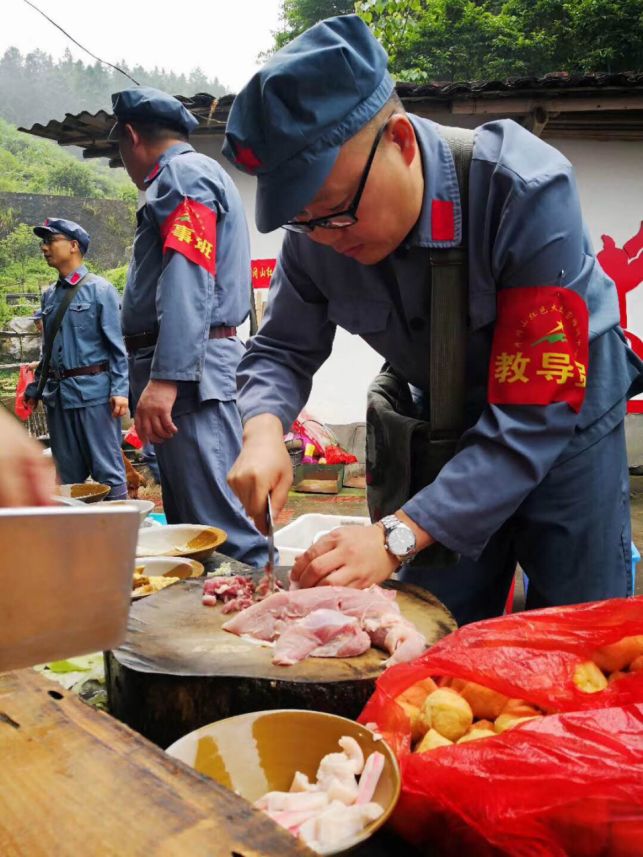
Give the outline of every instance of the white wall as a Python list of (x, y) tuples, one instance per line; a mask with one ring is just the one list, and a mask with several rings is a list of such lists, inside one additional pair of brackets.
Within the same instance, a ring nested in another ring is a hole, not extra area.
[[(597, 252), (602, 248), (601, 234), (609, 234), (619, 246), (636, 233), (643, 218), (643, 145), (639, 142), (611, 141), (605, 142), (561, 139), (547, 141), (561, 151), (575, 167), (584, 216)], [(317, 374), (308, 407), (323, 421), (339, 424), (364, 420), (366, 388), (380, 366), (383, 359), (360, 339), (338, 329), (332, 356)], [(221, 138), (195, 138), (196, 147), (218, 160), (233, 177), (240, 190), (246, 208), (251, 235), (252, 254), (254, 258), (271, 258), (277, 255), (281, 241), (281, 231), (265, 235), (258, 233), (254, 224), (254, 205), (255, 179), (234, 169), (220, 153)], [(627, 296), (628, 327), (643, 339), (643, 284)]]
[[(565, 140), (548, 139), (547, 142), (559, 149), (572, 163), (575, 170), (583, 213), (597, 253), (602, 247), (601, 234), (610, 234), (619, 246), (637, 232), (643, 216), (643, 144), (639, 141), (625, 141)], [(639, 300), (643, 309), (643, 293)], [(643, 313), (640, 321), (643, 325)]]

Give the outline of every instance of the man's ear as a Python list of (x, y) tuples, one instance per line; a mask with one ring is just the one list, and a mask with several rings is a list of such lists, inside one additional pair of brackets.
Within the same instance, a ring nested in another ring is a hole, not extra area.
[(389, 125), (387, 129), (387, 134), (390, 135), (390, 139), (400, 150), (404, 160), (408, 166), (412, 162), (417, 152), (418, 147), (414, 129), (408, 117), (405, 113), (395, 113), (389, 121)]
[(129, 123), (125, 123), (123, 126), (123, 129), (121, 137), (122, 141), (124, 139), (131, 147), (135, 147), (140, 143), (141, 139), (140, 135), (136, 129)]

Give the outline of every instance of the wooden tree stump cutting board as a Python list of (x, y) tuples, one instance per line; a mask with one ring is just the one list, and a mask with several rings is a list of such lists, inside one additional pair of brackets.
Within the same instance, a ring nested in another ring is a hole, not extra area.
[[(382, 671), (387, 654), (374, 648), (356, 658), (310, 658), (289, 667), (272, 665), (272, 648), (258, 645), (223, 630), (222, 625), (231, 616), (222, 613), (220, 606), (206, 608), (201, 604), (202, 580), (180, 582), (132, 606), (126, 641), (119, 649), (106, 654), (107, 687), (111, 713), (159, 745), (165, 747), (184, 734), (209, 722), (250, 711), (279, 708), (316, 709), (356, 718), (373, 691), (375, 680)], [(392, 582), (402, 614), (418, 627), (431, 645), (456, 628), (454, 618), (435, 597), (422, 588)]]
[(168, 756), (112, 718), (89, 707), (78, 698), (30, 670), (0, 674), (0, 788), (2, 807), (0, 814), (0, 854), (4, 857), (74, 857), (93, 854), (103, 857), (308, 857), (315, 857), (310, 850), (237, 795)]

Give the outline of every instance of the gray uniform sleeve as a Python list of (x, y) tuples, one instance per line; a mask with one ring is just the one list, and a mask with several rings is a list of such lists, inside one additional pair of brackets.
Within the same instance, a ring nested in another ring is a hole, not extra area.
[[(452, 549), (474, 559), (479, 556), (492, 534), (504, 523), (545, 476), (573, 436), (579, 417), (564, 401), (548, 405), (487, 405), (476, 424), (464, 435), (461, 449), (443, 469), (435, 481), (415, 495), (403, 508), (414, 521), (437, 540)], [(600, 315), (592, 306), (597, 278), (604, 284), (584, 237), (582, 220), (572, 171), (570, 166), (526, 182), (508, 174), (502, 178), (508, 188), (489, 257), (490, 273), (499, 290), (533, 286), (559, 285), (576, 291), (589, 305), (593, 335), (601, 324)]]
[(109, 356), (110, 396), (127, 397), (129, 388), (128, 377), (128, 361), (121, 328), (120, 317), (119, 294), (111, 284), (107, 283), (97, 289), (100, 328), (108, 346)]
[(328, 306), (325, 298), (298, 264), (295, 254), (285, 241), (271, 281), (266, 313), (259, 332), (251, 340), (247, 351), (240, 362), (237, 375), (239, 393), (237, 402), (243, 422), (259, 414), (270, 413), (279, 418), (286, 432), (310, 396), (313, 375), (330, 355), (336, 327), (328, 318)]

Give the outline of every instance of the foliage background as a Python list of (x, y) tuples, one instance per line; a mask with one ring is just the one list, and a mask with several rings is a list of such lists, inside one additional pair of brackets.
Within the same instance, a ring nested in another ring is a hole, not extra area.
[(556, 71), (575, 73), (636, 71), (643, 67), (643, 3), (639, 0), (358, 0), (355, 4), (338, 0), (284, 0), (280, 27), (274, 35), (272, 50), (278, 49), (311, 25), (332, 15), (357, 11), (389, 52), (390, 70), (396, 79), (409, 82), (472, 80), (534, 75), (539, 76)]

